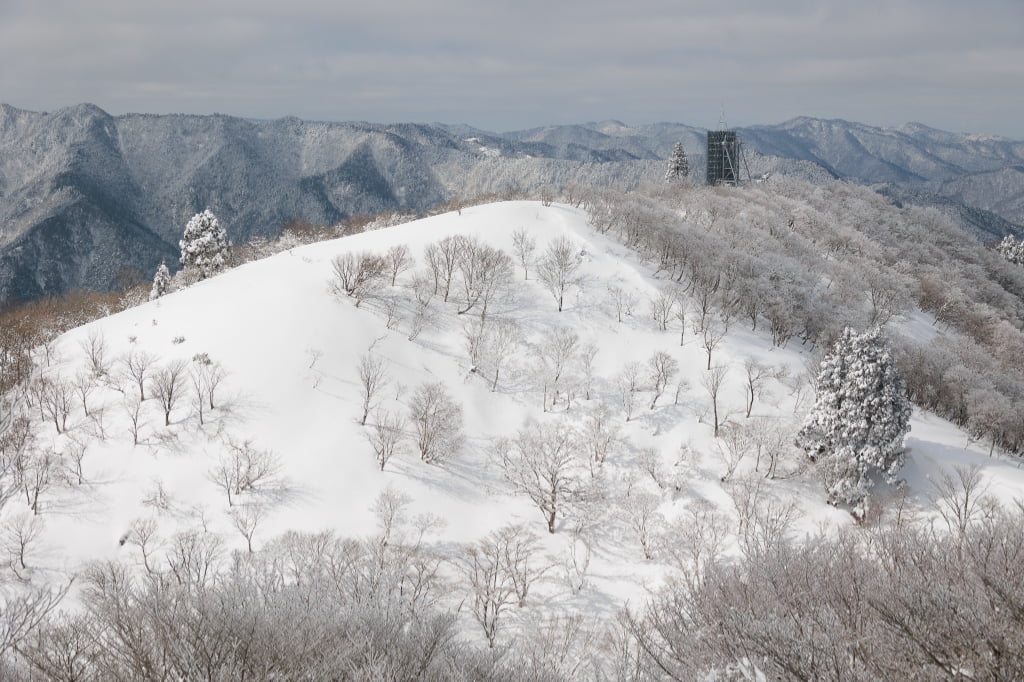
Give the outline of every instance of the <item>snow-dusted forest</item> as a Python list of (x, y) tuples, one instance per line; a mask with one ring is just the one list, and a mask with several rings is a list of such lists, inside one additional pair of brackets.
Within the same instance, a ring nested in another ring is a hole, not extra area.
[(372, 222), (296, 229), (228, 249), (214, 215), (192, 219), (179, 274), (158, 269), (152, 287), (69, 303), (39, 302), (3, 317), (0, 329), (0, 588), (0, 677), (17, 680), (464, 679), (833, 679), (1017, 679), (1024, 675), (1024, 471), (1024, 273), (1014, 242), (988, 249), (932, 209), (896, 208), (870, 189), (841, 182), (819, 185), (775, 175), (768, 182), (738, 189), (662, 183), (627, 192), (570, 183), (536, 201), (458, 202), (430, 217), (381, 216)]

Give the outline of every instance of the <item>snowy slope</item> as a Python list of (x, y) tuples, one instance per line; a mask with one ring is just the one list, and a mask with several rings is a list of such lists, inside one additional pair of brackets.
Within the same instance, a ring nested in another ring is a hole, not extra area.
[[(481, 206), (333, 241), (310, 245), (242, 266), (187, 289), (70, 332), (57, 340), (47, 376), (71, 378), (87, 369), (84, 345), (102, 335), (112, 378), (117, 374), (118, 358), (134, 349), (156, 355), (159, 365), (205, 352), (228, 372), (201, 427), (187, 396), (174, 408), (169, 428), (155, 399), (142, 403), (139, 445), (133, 446), (124, 400), (131, 387), (100, 386), (88, 397), (91, 419), (75, 404), (66, 434), (57, 434), (52, 421), (36, 424), (42, 444), (69, 454), (73, 438), (88, 444), (83, 463), (84, 483), (57, 486), (41, 495), (44, 531), (30, 553), (30, 572), (39, 579), (73, 573), (93, 558), (140, 562), (138, 547), (119, 543), (135, 520), (154, 519), (162, 539), (189, 527), (219, 534), (230, 550), (246, 551), (246, 541), (233, 525), (226, 495), (207, 475), (232, 442), (273, 450), (281, 462), (283, 479), (272, 495), (242, 494), (235, 502), (273, 501), (253, 537), (254, 548), (287, 529), (331, 530), (359, 539), (375, 532), (374, 500), (388, 487), (411, 497), (410, 513), (437, 515), (445, 524), (427, 538), (441, 551), (454, 557), (459, 543), (470, 542), (511, 521), (535, 530), (552, 567), (538, 588), (540, 612), (610, 614), (628, 603), (641, 604), (667, 570), (667, 553), (657, 549), (648, 561), (622, 510), (627, 496), (643, 491), (658, 498), (656, 525), (665, 528), (702, 504), (719, 511), (734, 547), (738, 518), (731, 491), (756, 464), (749, 456), (725, 484), (726, 462), (713, 435), (708, 394), (701, 382), (708, 361), (703, 345), (674, 319), (662, 332), (647, 310), (663, 284), (623, 246), (593, 231), (582, 212), (565, 206), (515, 202)], [(551, 240), (565, 235), (579, 247), (581, 279), (560, 314), (550, 293), (516, 264), (512, 287), (489, 311), (489, 318), (517, 319), (526, 337), (495, 391), (470, 365), (462, 329), (474, 312), (459, 316), (454, 305), (432, 300), (430, 322), (419, 336), (409, 341), (414, 302), (409, 271), (360, 306), (331, 292), (332, 258), (339, 254), (407, 245), (422, 269), (424, 247), (449, 235), (466, 234), (512, 254), (512, 233), (520, 228), (537, 240), (537, 257)], [(622, 442), (592, 477), (585, 458), (580, 461), (581, 481), (606, 491), (585, 534), (575, 538), (566, 519), (548, 536), (540, 512), (509, 486), (493, 453), (494, 438), (514, 435), (525, 419), (578, 425), (603, 402), (621, 428)], [(404, 413), (416, 385), (441, 380), (465, 411), (465, 448), (440, 464), (425, 464), (410, 444), (381, 471), (362, 427), (357, 362), (369, 350), (386, 361), (390, 381), (379, 406)], [(749, 357), (784, 373), (768, 382), (752, 413), (792, 429), (813, 395), (797, 382), (806, 361), (798, 346), (773, 349), (769, 338), (736, 322), (713, 353), (713, 364), (729, 367), (719, 407), (725, 421), (744, 422), (743, 364)], [(993, 493), (1005, 498), (1024, 495), (1024, 474), (1013, 461), (994, 456), (942, 419), (914, 414), (905, 471), (914, 504), (926, 511), (927, 479), (958, 463), (980, 463)], [(588, 402), (578, 389), (573, 404), (543, 411), (541, 389), (533, 377), (540, 345), (558, 327), (572, 328), (584, 343), (596, 344), (594, 394)], [(761, 481), (764, 496), (796, 506), (796, 535), (851, 523), (848, 513), (827, 506), (819, 485), (792, 451), (779, 463), (779, 479)], [(625, 421), (613, 378), (631, 361), (645, 363), (655, 351), (667, 351), (681, 368), (653, 410), (649, 390), (640, 393), (632, 421)], [(594, 551), (581, 591), (570, 590), (565, 563), (573, 546), (582, 540)], [(620, 324), (608, 296), (609, 285), (634, 293), (637, 303)], [(657, 466), (671, 484), (662, 490), (648, 474), (646, 447), (655, 449)], [(25, 512), (24, 498), (16, 498), (2, 510), (6, 521)], [(455, 587), (448, 606), (455, 609), (467, 593)], [(393, 300), (398, 315), (388, 328), (386, 301)], [(163, 489), (162, 509), (149, 502)]]

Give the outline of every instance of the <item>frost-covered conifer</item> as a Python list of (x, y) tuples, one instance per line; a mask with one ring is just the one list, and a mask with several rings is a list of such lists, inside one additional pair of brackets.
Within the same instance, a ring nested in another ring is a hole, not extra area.
[(170, 292), (171, 276), (165, 262), (161, 261), (154, 276), (152, 287), (149, 298), (154, 300)]
[(674, 147), (665, 176), (665, 182), (674, 182), (688, 179), (689, 173), (688, 160), (685, 151), (681, 142), (677, 142)]
[(1012, 235), (1006, 235), (997, 247), (997, 249), (1002, 256), (1011, 262), (1020, 265), (1024, 265), (1024, 241), (1018, 240)]
[(226, 264), (228, 245), (226, 233), (212, 212), (208, 209), (190, 218), (179, 245), (181, 249), (180, 261), (183, 268), (195, 268), (201, 280), (211, 276)]
[(908, 432), (911, 407), (905, 393), (905, 383), (896, 370), (887, 345), (877, 327), (859, 335), (847, 327), (832, 349), (822, 361), (818, 381), (816, 402), (797, 435), (797, 445), (806, 451), (811, 460), (816, 462), (830, 502), (858, 504), (866, 497), (874, 476), (881, 474), (892, 483), (903, 464), (903, 439)]

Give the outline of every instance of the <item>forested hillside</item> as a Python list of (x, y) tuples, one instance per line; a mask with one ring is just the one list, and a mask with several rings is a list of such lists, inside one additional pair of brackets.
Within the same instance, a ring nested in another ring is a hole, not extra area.
[[(331, 226), (357, 216), (395, 210), (421, 214), (432, 206), (489, 193), (508, 198), (544, 191), (552, 196), (570, 183), (628, 190), (663, 179), (665, 160), (676, 142), (682, 142), (691, 159), (691, 178), (698, 183), (704, 178), (704, 131), (675, 123), (630, 126), (612, 121), (498, 134), (461, 126), (409, 124), (328, 123), (286, 118), (263, 122), (223, 115), (112, 115), (86, 103), (53, 112), (31, 112), (0, 104), (0, 305), (63, 294), (71, 290), (112, 291), (150, 277), (162, 259), (174, 266), (180, 233), (190, 216), (209, 207), (220, 217), (236, 244), (254, 236), (275, 237), (287, 224)], [(893, 131), (848, 122), (801, 118), (779, 125), (742, 129), (748, 167), (752, 178), (783, 174), (823, 184), (838, 178), (867, 183), (896, 183), (888, 193), (901, 202), (937, 206), (984, 242), (1021, 232), (1021, 143), (1003, 139), (946, 133), (916, 125)]]

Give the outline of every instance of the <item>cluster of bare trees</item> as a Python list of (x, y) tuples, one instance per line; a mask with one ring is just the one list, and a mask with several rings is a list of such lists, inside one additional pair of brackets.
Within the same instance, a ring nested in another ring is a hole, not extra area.
[(1024, 674), (1024, 631), (1020, 626), (1024, 569), (1014, 558), (1024, 549), (1020, 512), (992, 508), (953, 532), (939, 535), (907, 521), (866, 533), (848, 533), (797, 544), (778, 537), (753, 546), (741, 562), (710, 564), (701, 580), (679, 583), (628, 622), (640, 649), (640, 663), (652, 675), (682, 680), (699, 678), (713, 670), (732, 669), (739, 675), (787, 679), (1015, 679)]
[(484, 538), (463, 547), (458, 560), (472, 596), (472, 613), (483, 633), (489, 648), (493, 648), (496, 643), (503, 612), (514, 603), (517, 608), (525, 607), (531, 587), (551, 568), (542, 559), (536, 537), (521, 525), (507, 525), (493, 532)]
[[(93, 330), (80, 345), (87, 362), (87, 369), (69, 380), (57, 368), (43, 369), (23, 380), (0, 398), (0, 510), (6, 501), (20, 493), (32, 514), (39, 514), (44, 500), (51, 492), (63, 486), (89, 484), (90, 443), (95, 439), (104, 440), (110, 436), (107, 418), (110, 394), (121, 395), (117, 402), (123, 406), (133, 444), (138, 444), (146, 421), (144, 401), (152, 398), (163, 414), (165, 427), (170, 425), (172, 414), (179, 409), (188, 394), (188, 379), (191, 375), (194, 398), (194, 412), (201, 426), (205, 409), (215, 409), (217, 390), (225, 376), (223, 366), (205, 354), (197, 354), (192, 365), (180, 359), (160, 366), (151, 354), (134, 348), (119, 358), (110, 358), (102, 333)], [(61, 438), (52, 442), (37, 438), (36, 423), (51, 424)]]
[(236, 442), (229, 440), (226, 444), (226, 451), (220, 457), (217, 464), (209, 471), (209, 478), (225, 492), (229, 506), (234, 506), (237, 497), (245, 493), (256, 493), (280, 487), (283, 483), (281, 476), (281, 465), (280, 458), (272, 450), (256, 448), (251, 441)]
[(447, 303), (455, 290), (458, 303), (457, 314), (464, 314), (474, 309), (479, 311), (481, 319), (485, 319), (489, 308), (495, 299), (506, 292), (512, 277), (512, 259), (503, 251), (484, 243), (475, 236), (456, 235), (446, 237), (426, 247), (425, 257), (433, 287), (433, 294), (441, 297)]
[[(659, 328), (667, 328), (673, 313), (673, 299), (690, 303), (674, 310), (688, 318), (712, 365), (712, 354), (721, 337), (738, 320), (745, 320), (754, 329), (765, 326), (778, 346), (794, 338), (826, 347), (846, 325), (858, 328), (887, 323), (916, 305), (949, 331), (932, 342), (904, 340), (896, 351), (913, 400), (964, 426), (994, 447), (1017, 453), (1024, 449), (1024, 432), (1011, 415), (1024, 409), (1024, 373), (1018, 359), (1024, 351), (1024, 271), (986, 249), (937, 212), (917, 208), (897, 209), (867, 188), (840, 183), (818, 188), (787, 177), (768, 188), (649, 188), (631, 193), (603, 190), (584, 192), (579, 198), (598, 230), (618, 235), (674, 287), (651, 300), (651, 313)], [(636, 306), (623, 289), (614, 286), (609, 294), (619, 320)], [(957, 386), (970, 385), (971, 399)]]
[(353, 298), (357, 308), (365, 298), (385, 277), (387, 266), (385, 258), (379, 255), (367, 252), (348, 252), (338, 255), (333, 259), (332, 264), (335, 278), (332, 282), (332, 286), (335, 292)]
[(360, 391), (361, 411), (358, 423), (365, 428), (366, 439), (373, 449), (376, 460), (382, 472), (388, 462), (410, 442), (414, 443), (422, 461), (429, 463), (440, 463), (460, 450), (464, 441), (462, 407), (450, 394), (442, 382), (425, 382), (416, 387), (408, 401), (408, 416), (380, 406), (385, 388), (391, 383), (385, 359), (374, 352), (372, 346), (361, 358), (357, 368)]
[(455, 640), (453, 618), (431, 607), (442, 586), (435, 574), (438, 560), (392, 516), (385, 535), (362, 542), (340, 539), (328, 534), (286, 533), (259, 551), (231, 560), (211, 535), (190, 531), (166, 539), (158, 557), (150, 557), (155, 572), (141, 581), (128, 566), (109, 563), (96, 564), (82, 578), (82, 609), (53, 617), (50, 601), (40, 598), (33, 604), (28, 628), (5, 611), (3, 620), (17, 630), (8, 638), (9, 672), (49, 679), (249, 679), (294, 678), (328, 679), (343, 673), (366, 679), (510, 679), (505, 664)]

